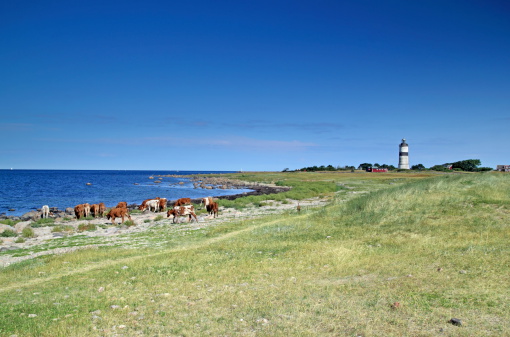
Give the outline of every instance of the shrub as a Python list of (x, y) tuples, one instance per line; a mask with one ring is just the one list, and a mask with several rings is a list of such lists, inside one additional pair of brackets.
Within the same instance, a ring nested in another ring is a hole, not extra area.
[(66, 225), (60, 226), (60, 225), (52, 228), (52, 232), (72, 232), (74, 231), (74, 227), (70, 225)]
[(14, 230), (6, 229), (8, 230), (4, 230), (1, 234), (0, 232), (0, 237), (16, 237), (17, 235), (17, 234)]
[(24, 243), (25, 241), (26, 240), (22, 237), (19, 237), (13, 242), (18, 243)]
[(164, 219), (165, 218), (161, 215), (159, 215), (153, 220), (155, 221), (159, 221)]
[(26, 238), (34, 238), (36, 236), (34, 231), (33, 228), (29, 227), (25, 227), (22, 231), (22, 236)]
[(131, 220), (128, 220), (123, 223), (123, 224), (128, 227), (135, 226), (136, 224), (135, 222)]
[(78, 230), (79, 232), (88, 231), (92, 231), (97, 229), (96, 225), (94, 224), (89, 223), (85, 224), (81, 224), (78, 226)]

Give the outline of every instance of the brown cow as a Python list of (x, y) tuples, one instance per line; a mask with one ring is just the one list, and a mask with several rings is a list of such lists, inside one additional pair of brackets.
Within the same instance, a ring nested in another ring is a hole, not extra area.
[(119, 202), (115, 208), (126, 208), (127, 210), (127, 202)]
[(206, 198), (202, 198), (201, 203), (202, 204), (204, 204), (204, 206), (208, 206), (210, 203), (214, 202), (213, 198), (211, 197), (204, 197)]
[(101, 214), (99, 214), (99, 209), (100, 209), (98, 204), (93, 204), (90, 206), (90, 210), (93, 216), (93, 217), (97, 217)]
[(79, 219), (83, 217), (84, 217), (84, 212), (85, 212), (83, 204), (79, 204), (74, 207), (74, 210), (76, 218)]
[(106, 207), (104, 203), (102, 202), (100, 202), (99, 205), (99, 213), (101, 217), (104, 216), (105, 216), (106, 211)]
[(110, 211), (106, 216), (108, 220), (111, 219), (113, 225), (114, 224), (115, 226), (115, 219), (119, 217), (123, 218), (121, 223), (125, 222), (124, 221), (125, 216), (126, 217), (130, 220), (132, 220), (128, 211), (127, 208), (114, 208), (110, 210)]
[(211, 202), (206, 206), (207, 212), (215, 218), (218, 216), (218, 203), (214, 202)]
[(85, 217), (89, 217), (90, 216), (91, 208), (90, 204), (86, 203), (83, 204), (84, 208), (84, 211)]
[(194, 211), (194, 206), (192, 205), (189, 205), (185, 206), (177, 206), (172, 209), (167, 211), (167, 217), (170, 217), (170, 215), (173, 215), (173, 223), (176, 223), (176, 219), (178, 222), (178, 217), (180, 216), (184, 216), (188, 215), (188, 222), (191, 222), (192, 218), (193, 217), (194, 217), (196, 222), (198, 222), (197, 216), (196, 215)]
[(182, 206), (187, 204), (191, 204), (191, 199), (189, 198), (182, 198), (178, 199), (174, 204), (174, 208), (176, 206)]
[(159, 201), (159, 207), (160, 211), (164, 211), (166, 209), (167, 205), (167, 199), (165, 198), (160, 198)]

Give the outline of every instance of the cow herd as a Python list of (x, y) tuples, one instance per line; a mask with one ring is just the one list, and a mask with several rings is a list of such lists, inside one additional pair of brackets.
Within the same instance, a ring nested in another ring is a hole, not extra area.
[[(121, 218), (123, 223), (125, 218), (131, 219), (126, 202), (119, 202), (116, 207), (112, 208), (106, 213), (107, 209), (103, 202), (91, 205), (87, 203), (76, 205), (74, 208), (74, 212), (77, 219), (90, 216), (97, 217), (105, 217), (115, 225), (115, 218)], [(173, 217), (173, 223), (178, 222), (179, 217), (184, 216), (188, 216), (188, 222), (192, 221), (192, 217), (198, 222), (194, 207), (190, 198), (179, 198), (173, 204), (173, 208), (167, 211), (167, 217)], [(144, 200), (137, 209), (141, 211), (164, 212), (167, 207), (167, 198), (156, 197), (156, 198)], [(201, 205), (204, 205), (209, 215), (215, 219), (218, 215), (218, 204), (214, 201), (212, 197), (201, 198)], [(46, 204), (42, 209), (42, 216), (47, 217), (46, 209), (50, 210)]]

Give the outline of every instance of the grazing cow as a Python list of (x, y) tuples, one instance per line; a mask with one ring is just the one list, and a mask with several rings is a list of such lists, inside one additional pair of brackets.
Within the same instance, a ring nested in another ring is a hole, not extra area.
[(159, 200), (155, 199), (154, 199), (146, 202), (146, 205), (149, 211), (153, 211), (155, 212), (159, 211)]
[(189, 198), (182, 198), (178, 199), (174, 204), (174, 208), (176, 206), (182, 206), (187, 204), (191, 204), (191, 199)]
[(86, 203), (83, 204), (84, 208), (84, 213), (85, 217), (86, 217), (90, 216), (91, 208), (90, 204)]
[(90, 206), (90, 210), (93, 216), (94, 217), (98, 217), (100, 214), (100, 208), (99, 204), (93, 204)]
[(84, 217), (84, 206), (83, 204), (79, 204), (74, 207), (74, 210), (76, 218), (79, 219), (83, 217)]
[(218, 203), (214, 202), (211, 202), (206, 206), (207, 212), (215, 218), (218, 216)]
[(119, 217), (123, 218), (121, 223), (123, 223), (126, 216), (129, 220), (132, 220), (129, 213), (127, 208), (114, 208), (110, 210), (110, 211), (106, 216), (108, 220), (111, 219), (113, 225), (114, 224), (115, 226), (115, 219)]
[(42, 211), (41, 217), (44, 218), (48, 218), (49, 216), (49, 211), (50, 213), (49, 206), (47, 205), (43, 205), (41, 208), (41, 213)]
[(146, 205), (148, 201), (153, 200), (161, 200), (159, 199), (161, 198), (157, 197), (153, 199), (147, 199), (143, 201), (141, 205), (140, 205), (138, 209), (142, 211), (145, 211), (147, 209), (147, 205)]
[(105, 216), (106, 211), (106, 207), (104, 203), (102, 202), (100, 202), (99, 205), (99, 213), (101, 217), (104, 216)]
[(164, 211), (166, 209), (167, 205), (167, 199), (165, 198), (160, 198), (159, 201), (159, 207), (160, 211)]
[(198, 222), (197, 216), (196, 215), (194, 211), (194, 206), (192, 205), (188, 205), (186, 206), (175, 206), (172, 210), (168, 210), (167, 213), (167, 217), (170, 217), (170, 215), (173, 215), (173, 223), (176, 223), (176, 219), (178, 222), (178, 217), (180, 216), (184, 216), (188, 215), (188, 222), (191, 222), (192, 218), (193, 217), (194, 217), (196, 222)]
[(126, 208), (127, 210), (127, 202), (119, 202), (115, 208)]

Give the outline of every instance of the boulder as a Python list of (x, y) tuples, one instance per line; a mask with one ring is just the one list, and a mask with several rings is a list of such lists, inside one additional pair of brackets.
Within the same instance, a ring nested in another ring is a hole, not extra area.
[(18, 222), (14, 227), (14, 228), (17, 233), (21, 233), (22, 232), (24, 228), (29, 227), (31, 223), (31, 221), (21, 221), (23, 222)]
[(41, 213), (37, 211), (31, 211), (22, 215), (21, 218), (22, 221), (35, 220), (37, 220), (41, 218)]
[(3, 224), (0, 224), (0, 233), (2, 233), (6, 230), (9, 230), (14, 231), (14, 228), (11, 226)]
[(70, 207), (69, 207), (65, 209), (65, 213), (69, 215), (74, 215), (74, 208)]

